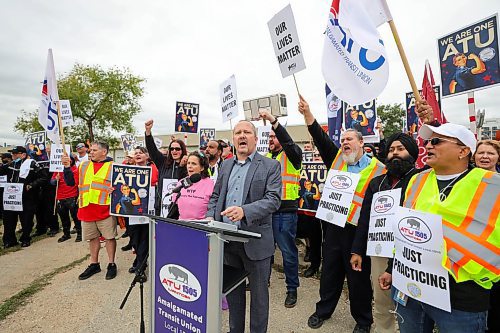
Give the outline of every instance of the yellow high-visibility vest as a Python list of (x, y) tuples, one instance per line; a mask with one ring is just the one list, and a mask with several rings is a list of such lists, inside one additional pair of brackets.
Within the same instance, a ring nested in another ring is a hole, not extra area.
[(94, 165), (92, 161), (84, 161), (79, 166), (79, 208), (87, 207), (90, 203), (100, 205), (110, 205), (111, 201), (109, 193), (109, 189), (111, 186), (111, 162), (105, 162), (96, 174), (94, 171)]
[[(281, 169), (282, 185), (282, 189), (281, 200), (294, 200), (299, 198), (299, 191), (300, 187), (299, 183), (300, 175), (300, 169), (296, 169), (287, 157), (285, 153), (282, 151), (275, 157), (280, 163)], [(268, 153), (266, 156), (269, 158), (272, 158), (272, 153)]]
[(407, 188), (404, 206), (421, 211), (442, 215), (443, 233), (446, 249), (443, 256), (443, 265), (450, 273), (457, 282), (472, 280), (488, 290), (494, 283), (500, 279), (500, 234), (499, 221), (500, 199), (500, 175), (479, 168), (475, 168), (454, 184), (452, 190), (444, 201), (440, 201), (439, 190), (435, 172), (432, 168), (412, 177)]
[[(360, 179), (355, 190), (355, 193), (348, 213), (347, 222), (356, 226), (357, 226), (362, 204), (365, 194), (367, 188), (369, 183), (373, 178), (383, 174), (386, 172), (385, 165), (378, 160), (373, 156), (369, 165), (358, 173), (360, 175)], [(347, 163), (345, 163), (341, 156), (341, 151), (340, 148), (332, 164), (330, 169), (333, 169), (341, 171), (347, 171)]]

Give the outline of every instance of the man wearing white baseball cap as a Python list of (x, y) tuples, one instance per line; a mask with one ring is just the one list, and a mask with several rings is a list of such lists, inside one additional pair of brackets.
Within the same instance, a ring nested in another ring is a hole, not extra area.
[(451, 307), (451, 313), (426, 304), (409, 297), (405, 306), (399, 305), (397, 309), (400, 332), (432, 332), (434, 321), (441, 332), (485, 332), (491, 286), (500, 278), (499, 234), (500, 176), (495, 173), (470, 166), (469, 160), (476, 147), (476, 140), (472, 132), (462, 125), (447, 123), (439, 126), (422, 125), (418, 133), (424, 140), (428, 156), (426, 163), (432, 168), (415, 175), (410, 181), (406, 192), (404, 206), (410, 208), (442, 216), (443, 232), (445, 243), (443, 266), (448, 270)]

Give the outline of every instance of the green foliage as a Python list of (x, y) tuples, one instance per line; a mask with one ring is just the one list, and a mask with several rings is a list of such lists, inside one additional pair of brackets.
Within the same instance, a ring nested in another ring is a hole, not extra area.
[(30, 112), (21, 109), (21, 115), (17, 117), (14, 127), (15, 131), (22, 134), (24, 137), (26, 134), (44, 130), (38, 121), (38, 110)]
[(387, 137), (397, 132), (402, 132), (403, 118), (405, 115), (405, 111), (402, 107), (402, 104), (396, 104), (389, 105), (391, 104), (382, 104), (377, 107), (377, 114), (380, 118), (382, 122), (384, 130), (384, 136)]
[[(141, 112), (139, 100), (145, 92), (141, 84), (146, 80), (133, 74), (127, 69), (113, 68), (106, 70), (97, 65), (92, 66), (75, 64), (72, 71), (58, 78), (58, 90), (60, 99), (70, 100), (73, 117), (75, 122), (73, 126), (64, 129), (66, 142), (81, 142), (99, 140), (107, 141), (112, 148), (118, 145), (119, 141), (112, 133), (120, 132), (135, 133), (131, 118)], [(41, 127), (37, 122), (37, 112), (26, 113), (26, 117), (19, 117), (15, 125), (15, 130), (24, 134), (35, 131), (36, 126)]]

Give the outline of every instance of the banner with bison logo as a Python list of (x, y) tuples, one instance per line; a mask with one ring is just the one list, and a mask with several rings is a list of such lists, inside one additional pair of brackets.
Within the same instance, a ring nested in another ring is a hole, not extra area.
[(361, 175), (357, 174), (331, 169), (328, 174), (317, 210), (316, 217), (327, 222), (343, 227), (345, 226), (349, 211), (360, 176)]
[(158, 222), (155, 228), (155, 240), (154, 293), (154, 324), (155, 332), (206, 332), (207, 312), (208, 257), (209, 244), (206, 232), (165, 223)]
[(401, 195), (401, 188), (397, 189), (378, 192), (373, 195), (370, 217), (367, 247), (366, 254), (370, 256), (376, 256), (392, 258), (393, 254), (394, 244), (393, 226), (397, 209), (399, 206)]
[(393, 229), (395, 241), (395, 252), (392, 275), (392, 285), (405, 295), (419, 301), (449, 312), (451, 312), (449, 284), (449, 275), (446, 269), (441, 264), (444, 250), (442, 220), (441, 216), (401, 207), (398, 207)]

